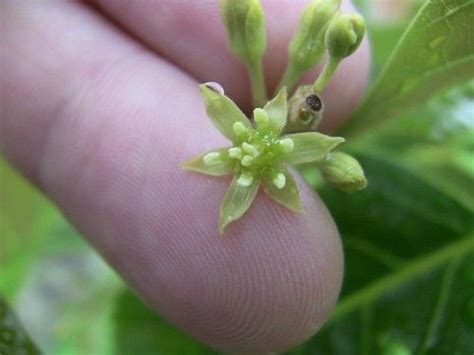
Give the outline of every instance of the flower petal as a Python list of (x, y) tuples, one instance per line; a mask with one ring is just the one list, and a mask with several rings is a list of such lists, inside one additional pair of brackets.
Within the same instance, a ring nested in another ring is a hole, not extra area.
[(294, 149), (285, 155), (285, 160), (291, 164), (296, 164), (307, 163), (317, 161), (321, 161), (326, 155), (328, 153), (338, 145), (346, 140), (341, 137), (331, 137), (315, 132), (305, 132), (303, 133), (298, 133), (286, 135), (282, 138), (291, 138), (294, 143)]
[[(234, 172), (235, 160), (230, 159), (228, 155), (228, 148), (219, 148), (211, 151), (197, 156), (185, 162), (181, 165), (183, 169), (195, 171), (203, 174), (217, 176), (228, 175)], [(212, 154), (217, 153), (218, 155)], [(208, 159), (210, 157), (213, 159)]]
[(219, 230), (221, 235), (228, 224), (240, 218), (248, 209), (252, 204), (257, 194), (260, 182), (259, 179), (254, 179), (248, 187), (238, 183), (239, 176), (235, 176), (225, 196), (220, 209)]
[(250, 121), (248, 119), (231, 99), (209, 86), (205, 84), (200, 85), (201, 92), (205, 102), (206, 111), (216, 128), (225, 136), (233, 142), (237, 141), (237, 138), (233, 128), (234, 123), (241, 122), (247, 127), (251, 127)]
[(274, 200), (283, 206), (295, 212), (300, 213), (304, 211), (301, 205), (300, 195), (298, 187), (292, 175), (285, 169), (282, 173), (284, 174), (286, 179), (285, 184), (282, 189), (277, 187), (273, 178), (268, 177), (263, 180), (264, 188), (265, 192)]
[(288, 108), (287, 105), (287, 91), (286, 87), (283, 87), (274, 98), (265, 105), (263, 109), (266, 111), (270, 119), (269, 125), (274, 132), (280, 134), (287, 121)]

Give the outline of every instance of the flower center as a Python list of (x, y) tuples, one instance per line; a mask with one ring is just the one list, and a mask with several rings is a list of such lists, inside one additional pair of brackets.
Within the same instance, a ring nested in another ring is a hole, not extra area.
[(256, 124), (256, 128), (251, 128), (240, 122), (234, 123), (233, 130), (239, 143), (235, 146), (227, 149), (227, 157), (221, 152), (210, 152), (203, 157), (204, 164), (209, 165), (219, 164), (226, 159), (230, 159), (235, 161), (236, 174), (238, 175), (237, 183), (242, 186), (250, 186), (257, 179), (270, 179), (275, 187), (282, 190), (286, 185), (286, 177), (282, 166), (285, 154), (292, 152), (294, 148), (294, 141), (290, 138), (280, 138), (279, 134), (270, 128), (270, 120), (266, 111), (257, 108), (254, 112)]
[[(238, 161), (238, 172), (239, 176), (238, 183), (243, 186), (249, 186), (256, 178), (260, 178), (268, 177), (272, 179), (273, 183), (277, 188), (282, 189), (286, 183), (286, 177), (281, 171), (284, 154), (292, 151), (294, 146), (293, 141), (288, 138), (280, 139), (278, 135), (268, 129), (258, 129), (248, 128), (240, 123), (235, 123), (233, 127), (235, 134), (243, 141), (240, 145), (233, 147), (228, 150), (229, 157)], [(258, 128), (265, 125), (261, 121), (257, 121)]]

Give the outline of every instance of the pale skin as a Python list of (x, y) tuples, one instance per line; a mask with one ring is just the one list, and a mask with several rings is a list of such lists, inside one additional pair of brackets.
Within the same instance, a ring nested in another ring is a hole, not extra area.
[[(180, 163), (204, 151), (228, 144), (206, 117), (198, 82), (217, 81), (243, 109), (249, 109), (250, 97), (244, 67), (228, 51), (216, 1), (139, 1), (103, 0), (89, 3), (22, 1), (2, 1), (0, 36), (0, 150), (8, 160), (55, 202), (72, 223), (153, 309), (199, 339), (219, 349), (234, 352), (260, 353), (285, 350), (305, 340), (321, 327), (337, 301), (343, 273), (343, 258), (341, 244), (335, 224), (323, 203), (302, 180), (298, 178), (305, 214), (297, 215), (277, 205), (261, 192), (245, 217), (228, 227), (222, 237), (217, 230), (218, 208), (230, 179), (197, 175), (179, 168)], [(366, 85), (369, 63), (368, 47), (365, 41), (360, 49), (343, 63), (323, 95), (327, 107), (322, 129), (331, 130), (343, 123), (360, 98)], [(268, 89), (271, 93), (284, 69), (287, 45), (306, 0), (263, 1), (267, 22), (268, 47), (265, 62)], [(308, 82), (314, 81), (314, 72), (305, 76)]]

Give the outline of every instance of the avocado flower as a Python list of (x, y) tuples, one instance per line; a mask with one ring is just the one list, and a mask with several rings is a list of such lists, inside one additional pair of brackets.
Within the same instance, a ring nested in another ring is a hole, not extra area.
[(256, 108), (253, 112), (253, 121), (247, 118), (234, 102), (212, 84), (201, 84), (200, 88), (205, 104), (207, 114), (215, 126), (233, 145), (211, 150), (183, 163), (182, 168), (200, 173), (215, 176), (233, 175), (233, 179), (226, 193), (220, 208), (219, 229), (221, 235), (228, 224), (242, 217), (252, 204), (261, 185), (267, 195), (283, 206), (295, 212), (302, 212), (299, 190), (294, 178), (288, 170), (288, 166), (306, 163), (322, 162), (330, 151), (345, 140), (340, 137), (331, 137), (317, 132), (285, 133), (288, 113), (286, 86), (282, 88), (275, 97), (262, 108)]

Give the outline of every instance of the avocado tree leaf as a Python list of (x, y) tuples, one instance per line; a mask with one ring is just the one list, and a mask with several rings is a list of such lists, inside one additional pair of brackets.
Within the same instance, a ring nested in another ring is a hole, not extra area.
[(418, 105), (434, 94), (449, 87), (467, 80), (474, 76), (474, 43), (472, 39), (474, 18), (474, 0), (428, 0), (421, 8), (418, 13), (401, 38), (381, 73), (376, 80), (364, 101), (356, 112), (353, 118), (343, 131), (346, 137), (365, 131)]
[(193, 339), (167, 322), (143, 304), (131, 291), (124, 289), (118, 299), (116, 306), (114, 319), (115, 325), (115, 332), (114, 337), (116, 349), (115, 354), (162, 354), (185, 355), (210, 355), (217, 354), (213, 350)]
[(401, 165), (433, 187), (461, 203), (467, 209), (474, 212), (474, 114), (474, 79), (467, 83), (450, 90), (446, 93), (431, 100), (422, 107), (417, 108), (380, 127), (375, 134), (361, 136), (351, 148), (356, 151), (372, 155), (376, 155)]
[(10, 300), (16, 293), (36, 256), (43, 247), (51, 242), (51, 233), (58, 219), (57, 211), (48, 200), (28, 182), (9, 166), (5, 160), (0, 157), (0, 291)]
[(0, 296), (0, 354), (18, 354), (31, 355), (40, 354), (39, 350), (29, 337), (1, 295)]
[(346, 258), (346, 272), (341, 298), (328, 323), (321, 332), (288, 354), (375, 354), (461, 354), (473, 352), (474, 343), (474, 213), (458, 201), (432, 186), (403, 166), (379, 155), (375, 156), (365, 153), (357, 156), (367, 175), (369, 182), (367, 189), (350, 196), (324, 186), (320, 193), (332, 213), (341, 232)]

